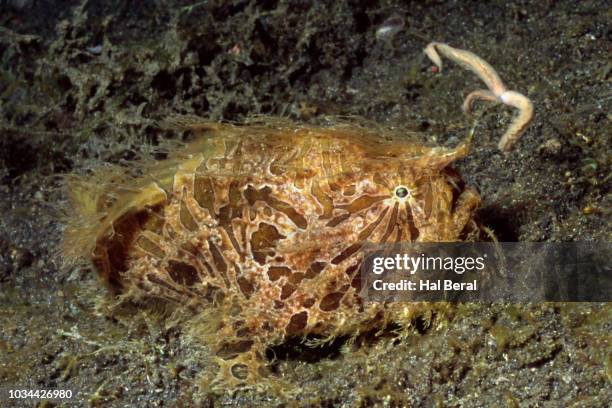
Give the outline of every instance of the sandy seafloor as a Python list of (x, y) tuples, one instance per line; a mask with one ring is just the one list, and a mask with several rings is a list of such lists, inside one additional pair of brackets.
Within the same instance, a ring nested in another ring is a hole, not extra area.
[[(425, 144), (456, 145), (479, 116), (472, 153), (455, 165), (467, 183), (478, 189), (484, 200), (477, 217), (503, 241), (610, 241), (610, 192), (612, 7), (609, 1), (414, 1), (410, 2), (204, 1), (94, 1), (0, 0), (0, 386), (73, 388), (79, 395), (71, 402), (39, 404), (43, 406), (240, 406), (607, 407), (612, 404), (612, 348), (610, 341), (612, 310), (609, 303), (567, 303), (516, 305), (456, 304), (446, 313), (414, 324), (414, 331), (399, 341), (389, 332), (348, 347), (340, 341), (322, 349), (310, 349), (297, 342), (276, 349), (275, 375), (296, 386), (291, 400), (252, 391), (221, 393), (195, 387), (198, 372), (213, 370), (209, 352), (186, 341), (179, 326), (170, 327), (151, 310), (132, 307), (119, 313), (108, 311), (109, 296), (89, 267), (61, 268), (55, 256), (62, 231), (59, 212), (66, 198), (57, 175), (75, 172), (82, 174), (106, 161), (125, 165), (169, 134), (157, 130), (155, 122), (175, 113), (196, 114), (217, 120), (239, 121), (252, 114), (278, 115), (302, 122), (314, 122), (327, 115), (355, 115), (383, 124), (421, 132)], [(421, 49), (432, 40), (471, 50), (494, 65), (509, 88), (529, 95), (535, 106), (535, 120), (511, 154), (501, 155), (495, 144), (515, 114), (509, 107), (480, 104), (476, 115), (468, 116), (459, 109), (464, 96), (483, 85), (474, 75), (447, 61), (442, 73), (433, 73)], [(377, 27), (396, 13), (406, 24), (394, 37), (375, 39)]]

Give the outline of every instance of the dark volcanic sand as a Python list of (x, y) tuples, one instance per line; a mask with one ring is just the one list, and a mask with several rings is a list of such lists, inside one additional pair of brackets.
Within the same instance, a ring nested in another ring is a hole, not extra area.
[[(610, 241), (610, 133), (612, 8), (607, 1), (462, 2), (458, 1), (370, 2), (246, 2), (166, 2), (3, 0), (0, 9), (0, 386), (73, 388), (79, 397), (63, 406), (215, 406), (296, 405), (311, 406), (479, 406), (608, 407), (612, 402), (611, 304), (461, 305), (414, 323), (414, 331), (401, 341), (388, 333), (347, 346), (340, 340), (322, 349), (310, 349), (297, 342), (276, 349), (275, 373), (295, 386), (296, 397), (289, 400), (249, 391), (228, 395), (199, 390), (193, 385), (198, 373), (212, 368), (208, 350), (188, 343), (179, 326), (158, 317), (158, 311), (128, 306), (111, 313), (109, 296), (89, 268), (61, 268), (53, 259), (62, 232), (58, 210), (66, 198), (56, 174), (83, 173), (103, 162), (128, 163), (167, 135), (156, 128), (155, 121), (175, 113), (197, 114), (217, 120), (240, 120), (251, 114), (280, 115), (304, 122), (320, 121), (324, 115), (357, 115), (381, 124), (422, 132), (424, 142), (456, 146), (479, 116), (472, 153), (457, 165), (467, 183), (479, 189), (484, 201), (478, 217), (503, 241)], [(433, 73), (421, 50), (432, 39), (470, 50), (493, 64), (508, 87), (528, 95), (534, 102), (537, 117), (510, 155), (504, 156), (494, 147), (515, 113), (508, 107), (479, 104), (476, 116), (467, 116), (459, 109), (464, 95), (483, 85), (470, 73), (447, 61), (442, 73)], [(406, 26), (395, 37), (376, 41), (376, 28), (394, 13), (404, 18)]]

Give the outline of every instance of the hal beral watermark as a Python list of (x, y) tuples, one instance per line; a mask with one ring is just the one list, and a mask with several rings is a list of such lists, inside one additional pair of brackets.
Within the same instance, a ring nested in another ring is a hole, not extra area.
[[(486, 253), (481, 256), (454, 257), (428, 256), (423, 253), (415, 256), (405, 253), (401, 254), (397, 253), (393, 256), (377, 256), (372, 259), (372, 273), (379, 276), (388, 271), (403, 272), (413, 276), (419, 272), (435, 272), (439, 271), (452, 272), (460, 275), (472, 271), (484, 271), (485, 265)], [(373, 290), (402, 290), (415, 291), (464, 290), (473, 291), (478, 289), (478, 278), (467, 282), (456, 282), (451, 279), (421, 279), (417, 281), (402, 279), (398, 282), (387, 282), (382, 279), (375, 279), (372, 284)]]
[(611, 247), (609, 243), (408, 243), (366, 247), (361, 268), (362, 296), (369, 301), (482, 301), (501, 302), (576, 301), (609, 301), (612, 296)]

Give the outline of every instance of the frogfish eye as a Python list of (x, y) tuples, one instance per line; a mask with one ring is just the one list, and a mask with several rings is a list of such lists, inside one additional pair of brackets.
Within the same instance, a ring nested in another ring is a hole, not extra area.
[(408, 196), (409, 194), (409, 190), (404, 186), (398, 186), (397, 188), (396, 186), (395, 193), (396, 197), (400, 198), (404, 198)]

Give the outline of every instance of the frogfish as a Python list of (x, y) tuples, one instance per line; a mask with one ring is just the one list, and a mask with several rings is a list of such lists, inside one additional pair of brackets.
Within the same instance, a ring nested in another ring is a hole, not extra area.
[(476, 191), (465, 185), (451, 164), (468, 153), (470, 138), (455, 148), (426, 147), (403, 135), (376, 128), (345, 124), (326, 127), (306, 126), (282, 120), (265, 120), (241, 126), (216, 123), (195, 117), (183, 117), (172, 120), (173, 128), (192, 133), (192, 141), (172, 149), (166, 159), (139, 163), (138, 171), (104, 170), (94, 176), (77, 178), (70, 186), (72, 209), (65, 231), (62, 254), (69, 259), (89, 258), (103, 279), (127, 298), (157, 300), (199, 308), (203, 317), (202, 339), (212, 350), (219, 368), (215, 378), (229, 389), (256, 385), (267, 372), (266, 350), (294, 338), (310, 336), (327, 339), (367, 332), (388, 321), (403, 322), (411, 315), (414, 304), (365, 302), (360, 295), (364, 245), (403, 242), (451, 242), (471, 239), (479, 230), (473, 216), (481, 201)]

